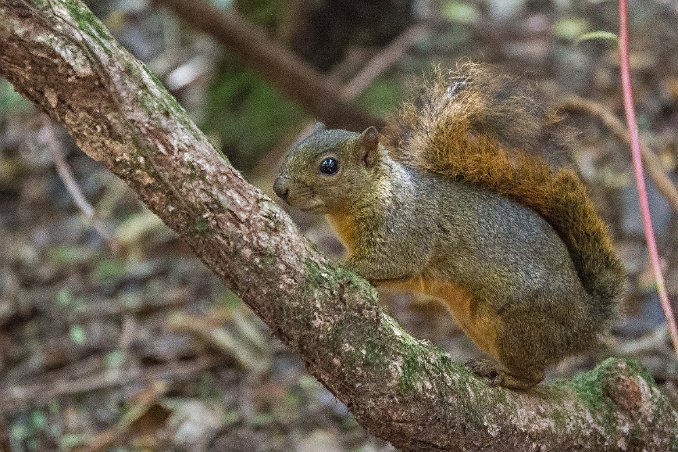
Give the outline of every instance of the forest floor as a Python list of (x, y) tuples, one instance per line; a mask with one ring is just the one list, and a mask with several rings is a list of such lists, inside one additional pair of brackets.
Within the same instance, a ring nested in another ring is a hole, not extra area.
[[(305, 372), (301, 358), (280, 343), (240, 300), (195, 258), (181, 240), (140, 204), (130, 189), (74, 147), (66, 135), (31, 107), (13, 98), (6, 83), (0, 80), (0, 450), (177, 450), (190, 449), (229, 450), (366, 451), (391, 450), (391, 446), (365, 432), (341, 403)], [(585, 30), (616, 30), (615, 2), (587, 2), (585, 7), (552, 13), (525, 9), (508, 19), (497, 18), (482, 10), (472, 24), (436, 26), (424, 44), (413, 47), (387, 75), (392, 83), (404, 84), (433, 63), (443, 63), (466, 57), (502, 64), (510, 73), (529, 73), (550, 92), (558, 95), (576, 93), (599, 101), (620, 118), (622, 111), (614, 40), (573, 41)], [(580, 115), (572, 122), (583, 129), (573, 145), (579, 166), (605, 219), (609, 222), (617, 247), (630, 275), (624, 317), (615, 326), (605, 347), (567, 359), (550, 370), (548, 378), (569, 376), (592, 367), (607, 355), (628, 356), (641, 361), (678, 407), (678, 363), (667, 336), (646, 253), (627, 148), (589, 116)], [(667, 2), (651, 1), (634, 19), (633, 56), (636, 102), (643, 141), (660, 157), (673, 181), (678, 181), (678, 12)], [(441, 307), (406, 294), (384, 293), (384, 307), (413, 335), (433, 342), (461, 362), (480, 354)], [(651, 206), (670, 296), (678, 308), (678, 216), (651, 184)], [(328, 254), (340, 258), (342, 248), (324, 221), (291, 211), (304, 233)], [(96, 221), (87, 218), (78, 208), (59, 173), (54, 155), (63, 155), (80, 190), (96, 211)], [(268, 192), (277, 165), (255, 165), (248, 178)]]

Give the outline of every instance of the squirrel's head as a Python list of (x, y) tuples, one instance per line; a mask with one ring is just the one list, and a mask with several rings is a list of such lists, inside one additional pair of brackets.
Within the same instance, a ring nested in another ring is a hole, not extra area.
[(318, 213), (336, 213), (346, 210), (366, 191), (374, 188), (374, 181), (377, 176), (378, 168), (385, 151), (379, 144), (379, 135), (375, 127), (370, 127), (360, 134), (343, 130), (327, 130), (320, 123), (311, 135), (293, 146), (284, 161), (273, 186), (275, 193), (293, 207)]

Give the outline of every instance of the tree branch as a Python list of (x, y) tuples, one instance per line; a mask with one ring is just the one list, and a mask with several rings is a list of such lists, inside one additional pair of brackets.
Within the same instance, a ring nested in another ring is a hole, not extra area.
[(215, 152), (184, 111), (145, 67), (119, 46), (96, 18), (77, 0), (0, 0), (0, 72), (23, 94), (67, 127), (81, 148), (128, 183), (144, 203), (184, 238), (198, 256), (266, 322), (277, 337), (300, 353), (311, 373), (345, 403), (364, 428), (404, 449), (429, 450), (542, 450), (643, 448), (663, 451), (676, 446), (678, 416), (650, 378), (634, 363), (608, 359), (596, 369), (570, 381), (543, 385), (525, 393), (490, 387), (439, 350), (410, 336), (379, 309), (375, 290), (363, 280), (345, 270), (334, 268), (303, 239), (289, 218), (271, 200), (249, 184)]
[(428, 33), (429, 27), (422, 23), (411, 26), (404, 32), (392, 41), (376, 55), (347, 83), (341, 89), (341, 97), (346, 101), (351, 101), (355, 99), (370, 86), (371, 83), (381, 74), (393, 66), (414, 43), (420, 40)]
[[(630, 136), (626, 128), (619, 118), (604, 105), (594, 100), (582, 98), (578, 96), (572, 96), (563, 100), (558, 106), (562, 111), (578, 113), (586, 113), (598, 119), (603, 125), (609, 129), (616, 138), (630, 145)], [(644, 162), (647, 166), (648, 172), (658, 190), (671, 206), (676, 213), (678, 213), (678, 189), (673, 183), (664, 170), (660, 159), (650, 148), (640, 143), (640, 149)]]
[(64, 156), (63, 151), (54, 132), (52, 123), (47, 117), (43, 128), (48, 148), (51, 152), (55, 167), (60, 178), (65, 187), (73, 199), (74, 203), (83, 214), (87, 220), (106, 243), (113, 254), (120, 252), (120, 247), (116, 240), (107, 229), (105, 225), (96, 216), (95, 210), (87, 200), (75, 179), (72, 170), (68, 165)]
[(201, 0), (156, 0), (156, 2), (168, 6), (180, 17), (197, 29), (209, 34), (240, 57), (244, 64), (260, 73), (290, 99), (297, 102), (330, 127), (338, 127), (353, 130), (361, 130), (371, 125), (380, 126), (384, 124), (383, 119), (372, 117), (341, 96), (339, 87), (293, 52), (269, 38), (264, 31), (232, 12), (226, 13)]

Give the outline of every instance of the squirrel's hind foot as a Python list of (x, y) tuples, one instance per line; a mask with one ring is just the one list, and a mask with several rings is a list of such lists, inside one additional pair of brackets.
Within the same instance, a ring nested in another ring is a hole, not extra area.
[(481, 377), (488, 379), (491, 386), (499, 386), (511, 389), (516, 389), (525, 390), (534, 386), (543, 380), (543, 372), (536, 372), (528, 376), (518, 376), (507, 371), (499, 364), (489, 359), (477, 358), (467, 361), (465, 364), (468, 369), (475, 374)]

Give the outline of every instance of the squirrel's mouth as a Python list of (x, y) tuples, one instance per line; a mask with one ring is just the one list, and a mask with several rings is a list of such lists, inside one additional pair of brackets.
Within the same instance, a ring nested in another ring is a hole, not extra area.
[(325, 213), (327, 210), (325, 203), (321, 200), (311, 200), (307, 205), (301, 206), (297, 206), (300, 210), (308, 211), (314, 213)]
[(325, 213), (327, 210), (326, 204), (323, 200), (315, 198), (310, 198), (296, 199), (291, 196), (285, 201), (291, 206), (301, 210), (310, 212), (315, 213)]

